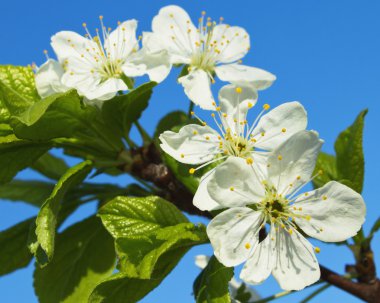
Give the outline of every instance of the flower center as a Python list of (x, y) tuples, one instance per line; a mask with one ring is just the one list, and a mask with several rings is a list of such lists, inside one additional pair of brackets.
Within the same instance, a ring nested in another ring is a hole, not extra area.
[(247, 158), (251, 156), (252, 151), (254, 150), (254, 146), (252, 142), (241, 136), (236, 136), (229, 134), (231, 133), (226, 133), (226, 134), (223, 141), (221, 141), (221, 147), (224, 148), (225, 152), (226, 153), (230, 155), (243, 158)]

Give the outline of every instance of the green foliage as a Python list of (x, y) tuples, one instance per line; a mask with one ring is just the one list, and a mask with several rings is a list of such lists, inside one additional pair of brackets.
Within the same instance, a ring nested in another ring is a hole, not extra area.
[(50, 183), (39, 181), (30, 181), (18, 180), (14, 180), (9, 183), (0, 185), (0, 199), (3, 199), (13, 201), (23, 201), (38, 207), (40, 207), (49, 196), (53, 189), (54, 185)]
[(234, 297), (234, 299), (240, 302), (241, 303), (249, 303), (252, 297), (252, 295), (247, 289), (247, 287), (245, 283), (242, 283), (240, 287), (238, 288)]
[(364, 176), (364, 167), (363, 140), (364, 118), (367, 113), (366, 109), (359, 114), (354, 123), (339, 135), (335, 143), (335, 149), (337, 157), (336, 164), (337, 162), (337, 168), (340, 179), (345, 179), (350, 181), (353, 189), (359, 193), (362, 192)]
[(28, 233), (30, 226), (35, 218), (31, 218), (19, 223), (4, 231), (0, 232), (0, 276), (12, 272), (17, 269), (22, 268), (28, 265), (32, 259), (32, 255), (27, 247)]
[(165, 116), (161, 119), (156, 127), (155, 133), (153, 137), (158, 138), (164, 131), (171, 130), (175, 127), (179, 126), (184, 125), (189, 122), (189, 119), (186, 113), (182, 111), (173, 111), (175, 112), (171, 112)]
[(128, 137), (129, 132), (133, 123), (139, 119), (142, 113), (148, 105), (149, 100), (152, 94), (152, 89), (156, 86), (157, 82), (148, 82), (130, 91), (127, 95), (118, 96), (104, 103), (102, 108), (102, 112), (105, 123), (111, 131), (121, 137)]
[(320, 187), (329, 181), (336, 180), (350, 187), (359, 193), (362, 191), (364, 178), (364, 164), (363, 141), (364, 118), (367, 113), (367, 110), (363, 110), (357, 117), (353, 124), (350, 126), (339, 135), (335, 143), (336, 156), (331, 155), (324, 153), (319, 154), (315, 170), (316, 175), (320, 169), (324, 173), (313, 180), (314, 187)]
[(13, 135), (9, 135), (4, 137), (0, 137), (0, 184), (8, 182), (20, 171), (31, 165), (40, 157), (48, 151), (51, 147), (51, 143), (36, 143), (28, 141), (18, 139)]
[(46, 267), (42, 268), (37, 267), (34, 276), (34, 284), (36, 293), (41, 303), (53, 303), (63, 302), (68, 303), (87, 302), (89, 296), (97, 284), (111, 275), (113, 271), (115, 263), (115, 255), (112, 238), (106, 231), (97, 217), (91, 217), (83, 221), (72, 226), (57, 236), (57, 241), (55, 257)]
[(92, 161), (85, 161), (69, 169), (61, 178), (55, 186), (53, 191), (48, 199), (45, 201), (40, 210), (36, 220), (36, 228), (35, 232), (37, 237), (38, 246), (41, 249), (37, 252), (38, 248), (34, 252), (38, 262), (42, 265), (46, 265), (46, 263), (50, 261), (54, 253), (54, 244), (58, 213), (60, 209), (62, 200), (69, 189), (81, 183), (90, 172), (92, 168)]
[(31, 168), (45, 176), (51, 179), (55, 180), (59, 180), (60, 178), (69, 168), (65, 162), (65, 161), (49, 153), (46, 153), (37, 160), (31, 167)]
[(197, 278), (194, 283), (194, 295), (197, 303), (230, 303), (231, 301), (229, 290), (229, 282), (233, 276), (233, 268), (228, 268), (223, 265), (213, 256), (208, 263), (208, 264)]
[(5, 66), (0, 66), (0, 100), (12, 115), (19, 115), (32, 105), (37, 101), (41, 99), (40, 98), (35, 87), (34, 75), (32, 69), (28, 67), (7, 65)]

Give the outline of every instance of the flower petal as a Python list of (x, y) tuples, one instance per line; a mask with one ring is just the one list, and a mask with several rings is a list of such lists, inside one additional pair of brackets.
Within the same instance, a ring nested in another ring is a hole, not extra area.
[(314, 169), (316, 160), (321, 147), (323, 143), (323, 141), (319, 139), (317, 132), (304, 130), (297, 133), (284, 142), (272, 152), (268, 159), (268, 177), (273, 185), (277, 186), (277, 191), (284, 196), (291, 193), (296, 187), (309, 181)]
[(128, 20), (120, 24), (115, 30), (110, 33), (108, 37), (104, 42), (104, 47), (111, 60), (125, 60), (132, 52), (137, 51), (139, 46), (136, 37), (137, 21), (133, 19), (132, 20)]
[(45, 63), (40, 66), (35, 76), (35, 81), (37, 90), (41, 98), (45, 98), (53, 94), (69, 90), (70, 89), (61, 82), (62, 75), (64, 74), (64, 70), (61, 65), (58, 61), (52, 59), (48, 59)]
[(298, 102), (287, 102), (275, 108), (261, 118), (257, 125), (253, 130), (252, 135), (257, 140), (256, 147), (266, 150), (271, 151), (290, 137), (298, 132), (306, 129), (307, 123), (307, 114), (303, 106)]
[(215, 172), (213, 176), (211, 176), (207, 187), (210, 195), (219, 205), (226, 207), (237, 207), (260, 202), (265, 195), (264, 188), (253, 171), (251, 166), (247, 164), (245, 159), (234, 157), (229, 157), (227, 160), (215, 168)]
[(213, 104), (214, 100), (210, 87), (211, 83), (208, 74), (204, 71), (200, 69), (197, 69), (190, 72), (189, 74), (178, 79), (178, 82), (182, 84), (184, 88), (185, 92), (189, 99), (197, 105), (199, 105), (202, 109), (211, 110), (215, 108)]
[(258, 90), (262, 90), (267, 88), (271, 86), (274, 81), (276, 80), (276, 76), (264, 70), (257, 68), (243, 65), (239, 64), (227, 64), (215, 67), (215, 72), (219, 79), (223, 81), (240, 84), (244, 83), (248, 84), (252, 86)]
[(338, 242), (343, 241), (356, 235), (365, 221), (366, 208), (362, 196), (350, 188), (338, 182), (332, 181), (324, 185), (322, 188), (309, 192), (307, 196), (301, 194), (296, 200), (298, 209), (294, 212), (300, 215), (310, 216), (309, 220), (305, 219), (296, 220), (298, 225), (307, 235), (326, 242)]
[(215, 169), (212, 169), (212, 170), (203, 175), (201, 179), (198, 187), (193, 199), (193, 204), (199, 209), (205, 211), (210, 211), (220, 209), (224, 207), (222, 206), (213, 199), (208, 192), (208, 189), (207, 189), (209, 181), (213, 176), (215, 172)]
[(192, 23), (188, 14), (181, 8), (174, 5), (164, 7), (160, 10), (158, 15), (153, 18), (152, 25), (153, 33), (158, 36), (161, 41), (161, 45), (168, 51), (171, 57), (171, 63), (176, 64), (182, 64), (180, 63), (188, 64), (192, 55), (198, 35), (197, 30), (193, 23)]
[(250, 41), (248, 33), (242, 28), (237, 26), (229, 26), (226, 24), (220, 24), (215, 26), (212, 32), (212, 37), (211, 41), (216, 41), (217, 48), (220, 52), (216, 59), (218, 63), (229, 63), (234, 62), (240, 59), (246, 55), (250, 48)]
[(98, 46), (95, 42), (80, 35), (74, 32), (70, 31), (61, 31), (54, 35), (51, 39), (51, 45), (59, 60), (62, 64), (67, 58), (71, 58), (73, 57), (81, 59), (80, 61), (85, 62), (89, 60), (83, 60), (81, 56), (82, 55), (91, 60), (91, 62), (95, 62), (93, 56), (97, 56), (96, 51), (93, 49), (98, 50)]
[(241, 279), (250, 284), (260, 284), (266, 280), (270, 275), (275, 264), (276, 246), (275, 247), (276, 239), (276, 231), (274, 226), (272, 224), (269, 234), (262, 242), (258, 244), (253, 253), (247, 261), (242, 270), (240, 276)]
[(237, 265), (245, 261), (252, 253), (252, 249), (258, 244), (258, 233), (263, 219), (260, 212), (256, 212), (248, 208), (242, 207), (237, 207), (224, 211), (213, 218), (207, 227), (207, 233), (213, 247), (216, 258), (223, 264), (228, 267)]
[(207, 265), (210, 259), (210, 257), (205, 255), (198, 255), (196, 256), (195, 257), (195, 265), (201, 269), (204, 269)]
[(126, 85), (121, 79), (111, 78), (101, 83), (95, 87), (91, 90), (83, 91), (79, 90), (79, 92), (85, 96), (88, 100), (94, 100), (103, 101), (108, 100), (112, 98), (116, 95), (118, 91), (123, 91), (129, 89)]
[(234, 122), (234, 118), (237, 121), (243, 121), (246, 119), (246, 115), (249, 108), (253, 107), (256, 103), (258, 98), (256, 90), (250, 86), (244, 85), (239, 85), (240, 90), (241, 88), (241, 93), (237, 93), (236, 88), (237, 90), (238, 86), (234, 84), (230, 84), (222, 87), (219, 92), (219, 96), (221, 112), (228, 114), (226, 118), (222, 119), (225, 129), (230, 128), (232, 133), (236, 132), (236, 122)]
[(276, 259), (276, 263), (273, 270), (273, 275), (280, 285), (281, 288), (285, 290), (300, 290), (318, 281), (320, 277), (320, 270), (318, 262), (314, 253), (312, 245), (299, 233), (294, 229), (292, 235), (283, 229), (280, 229), (277, 234), (276, 243), (276, 248), (277, 252)]
[(172, 157), (181, 163), (192, 164), (200, 164), (211, 160), (214, 158), (219, 147), (218, 138), (218, 133), (208, 126), (202, 126), (194, 124), (190, 124), (181, 128), (179, 132), (177, 133), (170, 131), (166, 131), (160, 135), (161, 148)]

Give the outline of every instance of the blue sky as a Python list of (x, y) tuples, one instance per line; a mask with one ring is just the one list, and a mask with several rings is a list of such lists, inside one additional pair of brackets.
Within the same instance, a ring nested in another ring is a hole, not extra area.
[[(363, 195), (369, 209), (364, 229), (368, 230), (380, 213), (377, 191), (380, 174), (379, 147), (379, 125), (377, 116), (380, 112), (380, 18), (380, 2), (375, 0), (359, 1), (300, 0), (276, 1), (241, 0), (229, 1), (134, 1), (124, 0), (102, 1), (98, 0), (86, 1), (31, 1), (22, 0), (2, 2), (0, 64), (25, 65), (34, 62), (41, 64), (44, 60), (43, 49), (49, 49), (50, 36), (61, 30), (71, 30), (83, 32), (82, 23), (86, 22), (89, 28), (98, 27), (98, 16), (103, 15), (107, 26), (114, 27), (117, 21), (134, 18), (139, 20), (139, 31), (149, 31), (152, 18), (163, 5), (178, 4), (185, 8), (196, 21), (203, 9), (214, 19), (223, 16), (227, 23), (244, 27), (250, 33), (252, 48), (243, 63), (263, 68), (275, 74), (279, 78), (271, 88), (260, 93), (259, 102), (274, 106), (286, 101), (299, 100), (308, 111), (310, 129), (316, 129), (325, 141), (323, 151), (333, 152), (333, 144), (338, 133), (351, 123), (361, 109), (370, 108), (366, 120), (364, 144), (366, 161), (365, 185)], [(194, 255), (201, 253), (212, 254), (211, 248), (206, 245), (192, 249), (160, 287), (141, 301), (145, 303), (167, 302), (193, 302), (191, 294), (193, 281), (199, 271), (193, 264)], [(188, 103), (181, 87), (176, 84), (176, 70), (156, 89), (149, 108), (142, 117), (142, 123), (151, 133), (162, 115), (172, 110), (187, 109)], [(32, 287), (33, 264), (26, 269), (0, 278), (1, 302), (37, 302)], [(0, 231), (20, 221), (37, 213), (36, 209), (22, 203), (12, 203), (0, 201)], [(318, 244), (322, 249), (319, 259), (321, 263), (339, 272), (343, 272), (345, 264), (354, 261), (347, 249), (333, 245)], [(356, 298), (331, 287), (317, 299), (321, 302), (360, 302)], [(264, 296), (281, 291), (272, 277), (256, 289)], [(69, 221), (73, 222), (84, 217), (94, 210), (94, 205), (89, 205), (76, 213)], [(298, 302), (311, 290), (284, 297), (278, 302)], [(374, 239), (374, 249), (377, 253), (376, 262), (380, 267), (380, 235)], [(98, 181), (125, 183), (125, 178), (98, 177)], [(24, 171), (17, 177), (24, 178), (39, 177), (31, 171)], [(205, 221), (194, 216), (193, 221)]]

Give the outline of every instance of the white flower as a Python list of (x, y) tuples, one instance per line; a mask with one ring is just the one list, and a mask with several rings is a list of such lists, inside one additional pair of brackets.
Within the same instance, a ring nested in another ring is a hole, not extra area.
[[(229, 286), (232, 302), (240, 302), (234, 299), (237, 295), (238, 288), (239, 289), (242, 285), (242, 283), (236, 280), (234, 276), (229, 283)], [(195, 263), (200, 269), (204, 269), (207, 265), (210, 259), (210, 257), (205, 255), (197, 255), (195, 258)], [(247, 287), (246, 290), (251, 295), (250, 300), (258, 300), (261, 298), (260, 297), (256, 291), (249, 287)]]
[(136, 35), (137, 20), (129, 20), (119, 24), (117, 28), (113, 31), (109, 28), (107, 30), (103, 23), (102, 16), (100, 16), (101, 27), (101, 31), (97, 30), (95, 36), (91, 35), (85, 23), (83, 25), (87, 33), (85, 37), (70, 31), (62, 31), (53, 36), (51, 44), (60, 62), (66, 71), (62, 77), (62, 82), (65, 86), (77, 89), (78, 93), (84, 96), (89, 100), (107, 100), (112, 98), (120, 91), (124, 91), (131, 88), (124, 82), (124, 76), (129, 77), (141, 76), (147, 73), (152, 81), (160, 82), (166, 75), (166, 70), (160, 69), (161, 65), (165, 65), (167, 54), (163, 52), (158, 52), (147, 54), (144, 50), (138, 51), (139, 45)]
[[(220, 262), (227, 266), (235, 266), (246, 261), (240, 276), (245, 282), (253, 284), (261, 283), (272, 273), (284, 290), (299, 290), (317, 281), (320, 277), (320, 270), (314, 251), (318, 253), (320, 249), (311, 245), (301, 234), (300, 229), (309, 236), (325, 242), (340, 242), (354, 236), (362, 226), (365, 216), (365, 205), (362, 196), (346, 186), (334, 181), (328, 183), (319, 189), (301, 194), (299, 192), (312, 178), (315, 162), (322, 143), (315, 132), (301, 131), (293, 136), (277, 148), (268, 159), (267, 171), (258, 172), (239, 158), (229, 158), (222, 169), (218, 170), (209, 182), (208, 189), (211, 196), (223, 207), (229, 209), (216, 216), (206, 228), (216, 256)], [(268, 235), (260, 244), (258, 235), (260, 230), (267, 223), (271, 225)]]
[(185, 92), (192, 101), (204, 109), (212, 109), (213, 96), (209, 85), (214, 82), (215, 75), (223, 81), (240, 84), (244, 83), (249, 84), (257, 90), (265, 89), (270, 86), (276, 77), (270, 73), (260, 69), (239, 64), (240, 59), (245, 56), (250, 48), (250, 40), (246, 31), (239, 27), (222, 24), (222, 17), (219, 24), (206, 17), (204, 11), (197, 27), (192, 23), (188, 14), (178, 6), (171, 5), (162, 8), (152, 22), (152, 33), (143, 33), (146, 37), (144, 46), (150, 51), (168, 50), (171, 64), (183, 64), (188, 65), (189, 74), (179, 78), (179, 82), (184, 86)]
[(62, 83), (62, 77), (64, 73), (64, 70), (60, 63), (55, 60), (48, 58), (48, 60), (38, 68), (36, 72), (35, 79), (36, 86), (38, 93), (41, 97), (41, 98), (45, 98), (56, 93), (62, 93), (70, 89)]
[[(218, 161), (231, 157), (239, 157), (258, 165), (266, 165), (265, 161), (267, 154), (292, 135), (306, 128), (307, 122), (307, 115), (301, 104), (297, 102), (291, 102), (283, 104), (274, 109), (267, 114), (263, 115), (265, 111), (269, 109), (269, 105), (265, 104), (263, 110), (250, 127), (246, 119), (248, 110), (256, 103), (257, 95), (254, 89), (248, 85), (235, 88), (232, 84), (223, 87), (219, 92), (220, 106), (215, 106), (216, 111), (213, 115), (218, 131), (204, 124), (204, 126), (193, 124), (184, 126), (178, 133), (167, 131), (160, 135), (161, 148), (172, 157), (182, 163), (194, 165), (202, 164), (197, 168), (193, 168), (189, 171), (193, 174), (196, 170)], [(193, 204), (202, 210), (213, 210), (221, 207), (207, 193), (207, 183), (215, 170), (211, 170), (202, 177), (201, 182), (195, 195)], [(216, 170), (223, 166), (223, 163), (217, 166)], [(216, 115), (221, 121), (216, 120)]]

